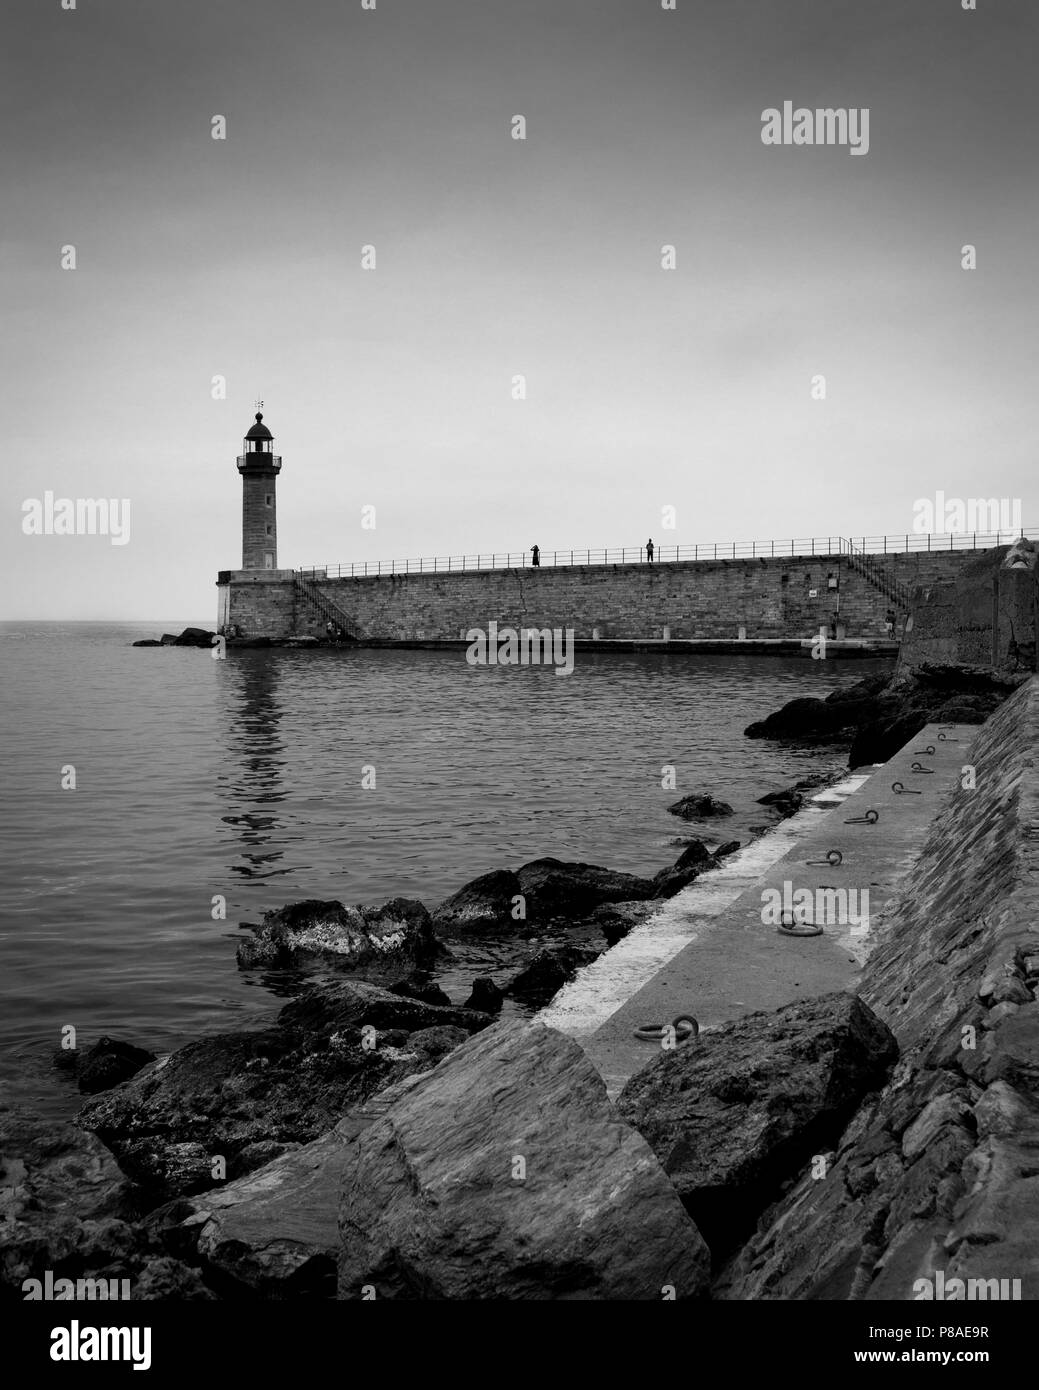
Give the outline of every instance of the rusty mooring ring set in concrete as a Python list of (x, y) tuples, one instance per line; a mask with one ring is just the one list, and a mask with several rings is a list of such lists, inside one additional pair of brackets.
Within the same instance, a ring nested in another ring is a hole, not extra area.
[[(779, 934), (794, 937), (813, 937), (823, 935), (823, 927), (814, 923), (797, 923), (794, 918), (793, 910), (783, 909), (780, 923), (776, 929)], [(788, 916), (790, 920), (788, 924), (787, 920)]]
[(634, 1030), (634, 1035), (637, 1039), (647, 1041), (662, 1041), (665, 1035), (665, 1029), (670, 1028), (674, 1030), (675, 1042), (683, 1042), (691, 1037), (695, 1039), (699, 1033), (699, 1025), (696, 1019), (691, 1016), (684, 1015), (675, 1017), (671, 1024), (660, 1024), (642, 1025)]

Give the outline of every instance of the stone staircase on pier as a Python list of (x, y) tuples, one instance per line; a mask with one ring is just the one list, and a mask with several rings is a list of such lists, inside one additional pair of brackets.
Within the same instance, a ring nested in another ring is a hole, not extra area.
[(325, 596), (313, 582), (296, 573), (294, 577), (294, 584), (297, 594), (327, 621), (331, 621), (338, 628), (351, 640), (359, 640), (353, 622), (335, 602)]
[(887, 570), (881, 562), (880, 557), (856, 550), (849, 540), (845, 557), (850, 567), (892, 602), (904, 615), (910, 610), (911, 589)]

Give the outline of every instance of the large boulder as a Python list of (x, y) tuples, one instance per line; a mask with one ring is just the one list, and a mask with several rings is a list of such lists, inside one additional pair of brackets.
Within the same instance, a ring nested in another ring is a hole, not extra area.
[(698, 878), (701, 872), (714, 865), (714, 858), (703, 841), (694, 839), (687, 846), (675, 864), (660, 871), (654, 878), (654, 898), (667, 898), (672, 897)]
[(990, 669), (931, 663), (900, 672), (892, 679), (876, 675), (835, 691), (822, 700), (809, 697), (792, 700), (770, 716), (747, 727), (744, 732), (749, 738), (772, 738), (807, 744), (842, 742), (853, 739), (848, 764), (852, 767), (886, 761), (931, 722), (982, 723), (1026, 677), (1002, 674)]
[(829, 742), (878, 714), (875, 699), (845, 699), (834, 701), (808, 697), (799, 697), (789, 702), (764, 720), (754, 722), (745, 729), (745, 736), (754, 739), (762, 738), (811, 742), (816, 741)]
[(302, 956), (320, 955), (352, 970), (375, 966), (376, 971), (401, 975), (409, 965), (421, 970), (429, 968), (441, 952), (429, 913), (421, 902), (397, 897), (380, 907), (348, 907), (335, 900), (304, 900), (265, 914), (261, 925), (252, 928), (254, 936), (239, 943), (236, 954), (239, 968), (286, 968), (298, 964)]
[(433, 928), (446, 934), (501, 933), (514, 932), (523, 927), (553, 921), (574, 921), (587, 917), (601, 904), (651, 898), (654, 891), (654, 881), (592, 864), (545, 858), (525, 863), (517, 872), (497, 870), (473, 880), (433, 910)]
[(883, 1085), (897, 1056), (897, 1045), (890, 1031), (855, 994), (838, 993), (791, 1004), (773, 1012), (752, 1013), (699, 1036), (698, 1042), (667, 1051), (627, 1082), (617, 1102), (618, 1112), (648, 1140), (715, 1255), (728, 1251), (751, 1230), (758, 1215), (778, 1195), (781, 1184), (799, 1176), (811, 1159), (832, 1146), (865, 1094)]
[(658, 1300), (669, 1285), (681, 1300), (701, 1295), (708, 1279), (709, 1253), (645, 1142), (619, 1119), (607, 1100), (604, 1083), (580, 1047), (566, 1036), (535, 1022), (499, 1024), (455, 1051), (428, 1077), (405, 1080), (382, 1117), (356, 1137), (345, 1153), (340, 1211), (339, 1298), (358, 1299), (369, 1285), (378, 1299), (597, 1299)]
[(331, 1128), (346, 1109), (411, 1072), (427, 1069), (438, 1059), (434, 1051), (409, 1045), (412, 1034), (448, 1025), (469, 1034), (490, 1025), (489, 1016), (464, 1009), (444, 1008), (397, 995), (365, 982), (312, 987), (280, 1011), (275, 1025), (266, 1030), (223, 1034), (198, 1040), (144, 1069), (123, 1087), (85, 1105), (80, 1123), (97, 1133), (115, 1153), (124, 1169), (155, 1198), (191, 1194), (250, 1172), (281, 1154), (287, 1146), (309, 1142)]
[(434, 929), (439, 932), (469, 934), (503, 932), (515, 929), (515, 920), (512, 916), (513, 900), (520, 892), (518, 879), (515, 873), (505, 870), (494, 870), (470, 881), (436, 907), (432, 915)]
[(174, 640), (173, 645), (184, 647), (211, 647), (215, 633), (211, 631), (193, 627), (187, 627)]
[(544, 858), (522, 865), (517, 874), (520, 895), (524, 896), (528, 920), (573, 919), (584, 917), (603, 904), (652, 898), (654, 887), (652, 880), (598, 866), (580, 862), (566, 862), (551, 858)]

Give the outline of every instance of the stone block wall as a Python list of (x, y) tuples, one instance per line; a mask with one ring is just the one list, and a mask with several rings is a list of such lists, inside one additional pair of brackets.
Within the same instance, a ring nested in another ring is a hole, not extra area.
[[(358, 637), (389, 640), (456, 640), (472, 627), (486, 629), (491, 620), (517, 627), (574, 628), (577, 638), (591, 638), (596, 628), (603, 639), (660, 639), (667, 627), (672, 639), (737, 638), (743, 626), (747, 638), (807, 638), (816, 634), (835, 610), (837, 593), (827, 586), (831, 575), (839, 580), (840, 618), (849, 637), (884, 636), (886, 612), (896, 604), (848, 565), (846, 556), (814, 556), (609, 565), (604, 564), (340, 578), (315, 581), (319, 590), (344, 613), (344, 625)], [(291, 571), (273, 571), (261, 577), (235, 571), (227, 582), (229, 596), (222, 610), (248, 635), (324, 634), (326, 620), (294, 592)], [(955, 576), (977, 552), (955, 551), (891, 555), (883, 563), (905, 585), (930, 584)]]
[[(317, 636), (319, 630), (310, 626), (310, 612), (297, 612), (299, 605), (291, 570), (241, 570), (222, 573), (218, 579), (218, 606), (217, 629), (226, 633), (237, 624), (243, 636), (279, 638), (313, 630)], [(320, 635), (324, 636), (324, 620), (320, 624)]]

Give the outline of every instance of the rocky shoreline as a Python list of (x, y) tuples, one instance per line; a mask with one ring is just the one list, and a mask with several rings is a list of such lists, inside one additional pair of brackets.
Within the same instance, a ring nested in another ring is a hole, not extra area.
[[(497, 1083), (541, 1115), (560, 1066), (560, 1112), (576, 1105), (589, 1132), (589, 1158), (616, 1150), (619, 1122), (577, 1045), (536, 1023), (497, 1021), (506, 998), (543, 1006), (582, 967), (620, 940), (661, 903), (713, 869), (739, 842), (690, 838), (676, 862), (650, 878), (550, 858), (482, 874), (432, 909), (402, 897), (372, 908), (310, 899), (269, 912), (237, 949), (239, 969), (293, 970), (317, 961), (335, 977), (304, 985), (267, 1028), (210, 1035), (159, 1059), (123, 1040), (103, 1038), (83, 1056), (60, 1054), (87, 1100), (76, 1123), (52, 1124), (0, 1107), (0, 1291), (18, 1298), (24, 1280), (43, 1276), (131, 1279), (135, 1298), (332, 1297), (353, 1297), (355, 1284), (388, 1281), (391, 1296), (419, 1296), (386, 1273), (389, 1252), (426, 1219), (378, 1155), (420, 1140), (435, 1118), (416, 1083), (438, 1067), (434, 1093), (457, 1084), (468, 1098)], [(899, 1052), (888, 1027), (856, 996), (840, 995), (738, 1020), (713, 1034), (711, 1043), (658, 1059), (628, 1083), (615, 1111), (640, 1139), (623, 1140), (643, 1184), (634, 1206), (683, 1272), (682, 1297), (704, 1297), (715, 1268), (751, 1234), (758, 1214), (780, 1197), (793, 1162), (833, 1144), (863, 1097), (883, 1086)], [(822, 700), (796, 700), (745, 732), (751, 737), (850, 745), (849, 762), (880, 761), (933, 720), (981, 723), (1025, 678), (934, 667), (892, 680), (870, 678)], [(606, 1267), (626, 1245), (626, 1231), (610, 1226), (583, 1259), (576, 1292), (566, 1293), (574, 1251), (541, 1262), (542, 1291), (533, 1289), (507, 1222), (495, 1248), (498, 1274), (476, 1259), (466, 1274), (439, 1272), (443, 1297), (631, 1296), (616, 1291), (640, 1260), (610, 1276)], [(452, 1003), (436, 974), (459, 941), (505, 934), (524, 944), (510, 978), (475, 977), (467, 999)], [(292, 1194), (307, 1177), (324, 1184), (325, 1220), (301, 1233)], [(715, 1097), (716, 1108), (698, 1132), (694, 1163), (680, 1094), (695, 1083), (697, 1093)], [(710, 796), (688, 796), (669, 808), (679, 820), (723, 821), (732, 808)], [(799, 811), (815, 779), (760, 798), (776, 821)], [(337, 1263), (337, 1228), (359, 1232), (349, 1260)], [(776, 1038), (791, 1040), (792, 1056), (816, 1058), (815, 1070), (785, 1062)], [(472, 1181), (476, 1169), (460, 1134), (451, 1153)], [(556, 1229), (566, 1247), (564, 1213), (549, 1210), (543, 1235)], [(754, 1126), (761, 1108), (786, 1116), (782, 1125)], [(468, 1144), (486, 1119), (474, 1099)], [(672, 1180), (660, 1186), (649, 1151)], [(344, 1206), (336, 1229), (334, 1211), (341, 1185)], [(293, 1235), (271, 1237), (284, 1219)], [(251, 1218), (249, 1240), (234, 1224)]]
[[(282, 638), (227, 636), (221, 638), (227, 648), (258, 649), (277, 647), (314, 647), (350, 644), (355, 639), (343, 637), (340, 642), (323, 641), (307, 634)], [(138, 639), (130, 644), (134, 647), (144, 648), (167, 647), (213, 648), (219, 635), (211, 630), (187, 626), (180, 634), (163, 633), (159, 639)]]

